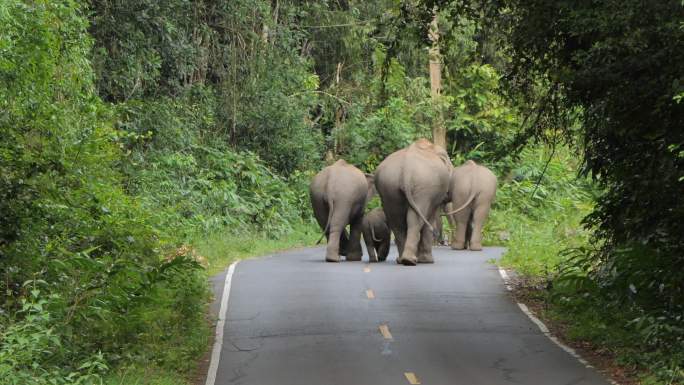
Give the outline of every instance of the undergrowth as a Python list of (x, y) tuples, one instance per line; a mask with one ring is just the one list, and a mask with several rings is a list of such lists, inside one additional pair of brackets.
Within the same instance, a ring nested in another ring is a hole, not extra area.
[(566, 148), (560, 148), (553, 152), (542, 147), (524, 149), (520, 158), (512, 167), (505, 164), (499, 164), (492, 166), (499, 175), (499, 185), (495, 201), (484, 232), (486, 243), (492, 245), (502, 245), (507, 247), (507, 251), (499, 262), (502, 266), (515, 268), (519, 273), (528, 276), (546, 276), (552, 274), (563, 260), (561, 250), (570, 247), (577, 247), (586, 243), (590, 233), (581, 227), (580, 222), (591, 210), (593, 190), (589, 181), (578, 176), (577, 161), (570, 150)]
[(207, 272), (211, 275), (219, 272), (235, 260), (264, 255), (275, 252), (300, 247), (311, 246), (320, 238), (321, 232), (317, 225), (309, 222), (295, 224), (293, 231), (281, 237), (273, 238), (258, 232), (252, 232), (234, 233), (228, 228), (223, 231), (200, 237), (193, 242), (199, 254), (206, 258)]
[(497, 264), (516, 271), (538, 299), (545, 303), (542, 316), (560, 325), (566, 339), (591, 346), (613, 358), (615, 362), (643, 384), (684, 384), (684, 311), (675, 304), (668, 304), (666, 292), (677, 287), (677, 282), (667, 280), (677, 272), (660, 271), (654, 278), (660, 256), (653, 251), (636, 245), (613, 249), (622, 257), (604, 261), (595, 257), (602, 246), (592, 236), (591, 230), (582, 221), (592, 211), (594, 198), (600, 193), (588, 180), (577, 176), (578, 165), (570, 150), (560, 147), (549, 161), (550, 149), (527, 148), (515, 166), (508, 169), (495, 164), (501, 176), (496, 200), (485, 231), (485, 240), (491, 245), (503, 245), (508, 248)]

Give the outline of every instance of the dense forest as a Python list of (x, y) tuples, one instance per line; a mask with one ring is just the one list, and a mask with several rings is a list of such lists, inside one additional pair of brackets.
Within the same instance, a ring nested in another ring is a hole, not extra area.
[[(311, 175), (340, 157), (371, 174), (385, 156), (421, 137), (443, 140), (455, 165), (471, 159), (489, 166), (499, 176), (499, 191), (486, 231), (486, 242), (508, 247), (502, 262), (530, 280), (551, 316), (568, 326), (570, 336), (599, 346), (646, 383), (684, 383), (684, 21), (684, 4), (679, 0), (648, 1), (442, 0), (422, 1), (190, 0), (1, 0), (0, 7), (0, 379), (9, 384), (186, 383), (210, 337), (208, 274), (222, 269), (230, 258), (315, 241), (321, 234), (312, 219), (307, 190)], [(431, 65), (441, 77), (437, 91), (430, 71)]]

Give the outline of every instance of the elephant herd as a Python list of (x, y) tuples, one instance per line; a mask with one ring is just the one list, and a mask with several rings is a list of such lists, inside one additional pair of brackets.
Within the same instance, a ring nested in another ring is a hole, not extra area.
[[(362, 260), (361, 236), (363, 236), (371, 262), (385, 261), (389, 252), (390, 238), (393, 232), (399, 255), (397, 262), (406, 265), (415, 265), (419, 263), (433, 263), (432, 248), (434, 233), (434, 225), (439, 219), (439, 210), (443, 209), (451, 224), (456, 227), (450, 240), (452, 249), (482, 250), (482, 228), (495, 195), (497, 182), (495, 175), (488, 169), (471, 161), (454, 168), (445, 150), (425, 139), (420, 139), (405, 148), (391, 154), (382, 161), (373, 175), (362, 173), (359, 169), (343, 160), (325, 168), (314, 177), (310, 185), (310, 196), (314, 214), (327, 239), (326, 261), (338, 263), (342, 255), (349, 261), (358, 261)], [(383, 206), (365, 213), (366, 205), (377, 191)], [(347, 234), (347, 224), (351, 228)]]

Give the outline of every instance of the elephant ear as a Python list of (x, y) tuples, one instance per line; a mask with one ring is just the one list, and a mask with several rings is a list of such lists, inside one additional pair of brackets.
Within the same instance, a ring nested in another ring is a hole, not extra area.
[(375, 187), (374, 176), (373, 174), (365, 173), (366, 180), (368, 185), (368, 189), (366, 201), (370, 201), (375, 194), (377, 193), (377, 191)]

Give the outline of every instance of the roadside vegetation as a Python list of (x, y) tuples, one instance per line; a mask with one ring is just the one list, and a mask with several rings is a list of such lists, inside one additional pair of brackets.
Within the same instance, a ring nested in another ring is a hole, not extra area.
[[(0, 3), (0, 361), (0, 379), (8, 384), (189, 384), (212, 333), (207, 278), (235, 260), (315, 243), (321, 233), (311, 217), (307, 190), (310, 177), (325, 164), (341, 157), (370, 173), (386, 155), (441, 127), (446, 131), (447, 148), (456, 165), (470, 158), (495, 170), (501, 184), (486, 230), (486, 242), (509, 248), (500, 263), (515, 270), (530, 282), (548, 317), (564, 323), (568, 338), (589, 342), (606, 350), (650, 384), (684, 383), (684, 239), (682, 193), (684, 158), (682, 4), (676, 0), (656, 2), (623, 1), (581, 6), (569, 1), (307, 1), (5, 0)], [(438, 48), (442, 79), (440, 97), (430, 94), (428, 47)], [(436, 17), (440, 41), (434, 42), (429, 26)]]

